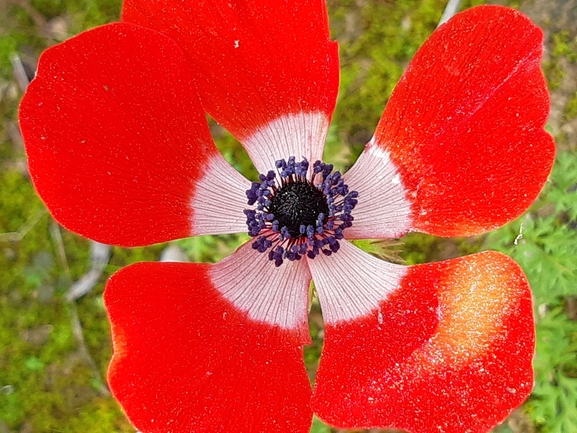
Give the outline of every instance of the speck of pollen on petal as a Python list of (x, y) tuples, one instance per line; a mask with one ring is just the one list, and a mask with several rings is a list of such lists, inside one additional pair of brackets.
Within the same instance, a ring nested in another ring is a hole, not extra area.
[(266, 174), (259, 174), (259, 182), (252, 182), (251, 188), (245, 192), (250, 206), (257, 205), (254, 209), (244, 209), (249, 235), (256, 239), (251, 246), (262, 253), (268, 252), (268, 258), (280, 267), (285, 259), (292, 261), (299, 260), (305, 255), (312, 260), (321, 253), (328, 256), (338, 251), (340, 246), (338, 241), (343, 238), (343, 230), (352, 226), (353, 218), (351, 212), (357, 204), (358, 192), (349, 190), (339, 171), (333, 172), (333, 166), (316, 160), (309, 175), (309, 164), (306, 158), (299, 162), (295, 162), (295, 156), (275, 161), (276, 171), (271, 170)]

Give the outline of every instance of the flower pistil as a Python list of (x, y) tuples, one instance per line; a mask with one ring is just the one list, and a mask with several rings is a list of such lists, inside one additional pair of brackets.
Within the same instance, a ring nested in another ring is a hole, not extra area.
[(269, 250), (268, 257), (277, 267), (282, 264), (284, 259), (292, 260), (300, 260), (305, 254), (312, 259), (321, 253), (328, 255), (338, 252), (340, 246), (338, 241), (343, 238), (343, 230), (352, 226), (353, 217), (351, 212), (357, 204), (358, 192), (350, 190), (338, 170), (333, 173), (333, 165), (318, 161), (314, 163), (308, 178), (309, 163), (305, 157), (298, 163), (292, 155), (287, 162), (284, 158), (275, 162), (276, 172), (271, 170), (266, 174), (259, 174), (259, 182), (253, 182), (250, 189), (246, 191), (249, 206), (256, 204), (256, 209), (245, 209), (249, 236), (257, 238), (252, 244), (253, 248), (263, 253)]

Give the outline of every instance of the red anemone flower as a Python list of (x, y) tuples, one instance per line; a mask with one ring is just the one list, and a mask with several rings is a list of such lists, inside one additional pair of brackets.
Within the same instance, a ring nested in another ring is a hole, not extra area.
[[(37, 72), (21, 104), (20, 119), (34, 185), (54, 217), (68, 229), (100, 242), (126, 246), (146, 245), (194, 235), (248, 232), (254, 239), (218, 263), (138, 263), (121, 270), (109, 280), (104, 296), (112, 327), (114, 353), (108, 376), (110, 387), (131, 421), (143, 432), (308, 432), (313, 412), (330, 424), (346, 428), (393, 427), (414, 432), (485, 432), (501, 421), (530, 394), (533, 382), (534, 329), (530, 289), (521, 269), (509, 257), (490, 251), (439, 263), (405, 266), (384, 262), (356, 248), (349, 240), (368, 238), (396, 238), (414, 230), (440, 236), (469, 236), (491, 230), (519, 216), (534, 201), (549, 174), (554, 158), (554, 141), (544, 130), (550, 100), (540, 67), (543, 32), (519, 12), (504, 7), (480, 6), (459, 14), (435, 31), (418, 51), (394, 91), (372, 138), (350, 171), (342, 175), (321, 161), (324, 140), (336, 100), (339, 80), (337, 43), (330, 41), (325, 0), (272, 1), (264, 0), (200, 1), (128, 0), (123, 5), (122, 22), (91, 29), (43, 53)], [(311, 341), (307, 329), (308, 291), (313, 279), (325, 319), (325, 344), (313, 391), (303, 365), (303, 346)], [(226, 162), (213, 144), (205, 118), (207, 112), (241, 141), (261, 176), (252, 184)]]

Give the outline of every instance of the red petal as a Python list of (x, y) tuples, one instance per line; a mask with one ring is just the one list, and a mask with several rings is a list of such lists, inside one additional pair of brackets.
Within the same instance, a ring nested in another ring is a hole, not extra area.
[(313, 408), (320, 417), (332, 424), (347, 428), (376, 427), (404, 429), (413, 433), (475, 433), (486, 432), (502, 420), (528, 396), (533, 385), (532, 360), (534, 349), (534, 327), (530, 289), (521, 269), (509, 258), (497, 252), (487, 252), (448, 261), (411, 267), (396, 291), (380, 304), (379, 308), (362, 318), (326, 325), (325, 342), (313, 397)]
[(538, 195), (552, 167), (555, 149), (552, 137), (543, 130), (549, 111), (549, 96), (540, 66), (543, 48), (543, 32), (526, 17), (515, 10), (496, 6), (479, 6), (459, 14), (435, 31), (417, 53), (395, 89), (368, 150), (377, 146), (390, 153), (390, 157), (400, 173), (403, 186), (408, 190), (407, 198), (413, 202), (413, 229), (441, 236), (467, 236), (490, 230), (519, 216)]
[[(160, 31), (177, 41), (195, 70), (195, 78), (204, 108), (213, 117), (246, 145), (251, 156), (267, 151), (253, 148), (259, 144), (245, 142), (260, 129), (283, 116), (316, 113), (322, 114), (321, 124), (328, 124), (336, 102), (339, 80), (339, 65), (337, 44), (329, 40), (328, 18), (325, 0), (275, 1), (266, 0), (204, 1), (192, 1), (176, 4), (169, 0), (126, 0), (123, 5), (122, 20)], [(279, 133), (288, 139), (297, 131), (280, 129)], [(322, 143), (327, 130), (323, 127), (320, 137), (313, 137), (313, 141)], [(306, 128), (318, 134), (313, 125), (320, 121), (314, 118)], [(292, 156), (299, 158), (308, 155), (293, 154), (289, 155), (275, 155), (276, 159)], [(303, 121), (288, 122), (291, 127)]]
[(311, 391), (303, 361), (303, 350), (299, 333), (253, 320), (222, 296), (212, 282), (211, 265), (174, 263), (141, 263), (122, 269), (110, 279), (105, 292), (105, 301), (112, 327), (114, 354), (109, 370), (108, 379), (112, 391), (135, 426), (143, 432), (260, 432), (309, 432), (312, 414), (309, 404)]
[[(31, 175), (37, 190), (56, 219), (67, 228), (100, 242), (131, 246), (148, 244), (200, 233), (191, 225), (195, 216), (191, 205), (195, 192), (195, 183), (202, 178), (206, 167), (222, 158), (213, 144), (200, 103), (191, 83), (192, 74), (182, 53), (173, 41), (154, 31), (123, 23), (115, 23), (88, 31), (48, 50), (41, 56), (37, 76), (30, 85), (20, 106), (20, 123), (25, 141)], [(231, 169), (222, 176), (243, 178)]]

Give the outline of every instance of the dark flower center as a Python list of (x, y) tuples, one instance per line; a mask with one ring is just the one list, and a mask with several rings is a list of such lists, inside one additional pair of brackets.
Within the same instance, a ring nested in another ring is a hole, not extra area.
[(259, 182), (253, 182), (250, 190), (246, 192), (249, 205), (256, 205), (256, 209), (245, 209), (249, 234), (257, 239), (252, 243), (253, 248), (263, 253), (267, 251), (270, 260), (274, 261), (276, 266), (280, 266), (284, 259), (293, 260), (300, 260), (305, 253), (311, 260), (321, 253), (328, 255), (337, 252), (340, 246), (338, 240), (343, 239), (343, 230), (351, 226), (353, 219), (351, 212), (357, 204), (358, 193), (349, 189), (338, 171), (332, 172), (333, 166), (316, 160), (310, 173), (308, 160), (304, 159), (297, 164), (294, 157), (290, 157), (287, 161), (283, 159), (276, 162), (277, 172), (272, 171), (259, 175)]
[(280, 227), (286, 227), (291, 237), (296, 238), (301, 235), (300, 230), (301, 225), (314, 227), (320, 214), (327, 216), (329, 213), (329, 208), (326, 198), (323, 193), (312, 184), (308, 182), (290, 182), (281, 187), (277, 192), (270, 200), (271, 203), (269, 207), (268, 212), (274, 215)]

